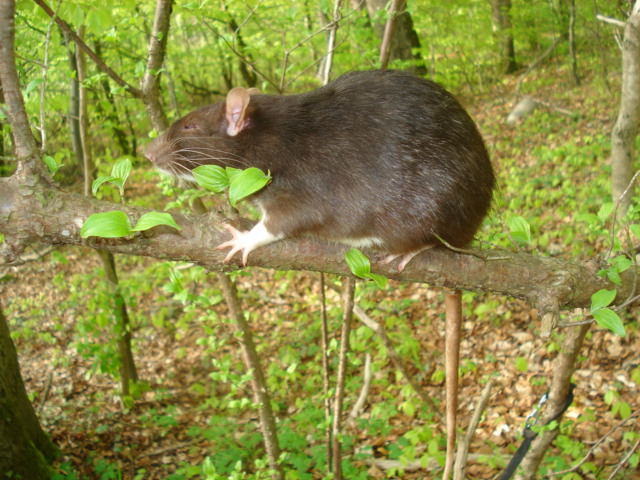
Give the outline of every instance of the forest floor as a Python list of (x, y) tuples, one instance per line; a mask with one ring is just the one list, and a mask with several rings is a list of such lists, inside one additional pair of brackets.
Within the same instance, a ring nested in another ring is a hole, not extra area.
[[(207, 356), (206, 327), (195, 322), (187, 328), (155, 328), (149, 324), (134, 332), (136, 359), (140, 378), (149, 383), (149, 391), (142, 393), (131, 408), (124, 408), (117, 394), (118, 386), (111, 376), (94, 372), (101, 347), (99, 338), (78, 340), (79, 319), (93, 306), (86, 299), (94, 293), (92, 277), (99, 276), (100, 264), (92, 251), (66, 247), (21, 267), (0, 269), (0, 293), (18, 349), (24, 381), (44, 427), (63, 454), (59, 470), (76, 472), (59, 478), (134, 479), (188, 478), (186, 467), (181, 470), (183, 477), (173, 476), (177, 465), (200, 465), (216, 446), (216, 438), (192, 434), (197, 427), (205, 431), (211, 427), (210, 392), (228, 393), (224, 385), (212, 385), (210, 366), (201, 360)], [(493, 479), (518, 445), (523, 422), (546, 389), (559, 341), (540, 339), (537, 312), (521, 301), (482, 294), (472, 297), (468, 308), (481, 318), (480, 305), (491, 305), (490, 321), (467, 319), (463, 327), (460, 423), (465, 429), (488, 376), (495, 377), (489, 405), (472, 442), (468, 478)], [(632, 371), (640, 365), (640, 341), (637, 312), (626, 314), (627, 337), (619, 337), (595, 325), (588, 335), (575, 376), (575, 400), (565, 415), (570, 424), (549, 455), (569, 457), (574, 445), (593, 446), (589, 459), (597, 472), (609, 471), (631, 450), (630, 432), (640, 433), (638, 417), (621, 422), (624, 411), (615, 412), (613, 406), (627, 404), (636, 415), (640, 410), (640, 387), (631, 380)], [(238, 277), (243, 291), (252, 291), (244, 300), (255, 316), (254, 326), (265, 365), (276, 358), (283, 345), (301, 339), (301, 314), (317, 315), (318, 277), (312, 273), (295, 273), (287, 278), (286, 288), (282, 288), (282, 278), (264, 270), (250, 269), (250, 275)], [(420, 285), (393, 286), (385, 292), (391, 302), (408, 306), (404, 313), (423, 352), (430, 352), (414, 370), (426, 390), (439, 400), (444, 396), (441, 379), (434, 381), (431, 373), (441, 367), (444, 336), (440, 292)], [(512, 103), (515, 80), (474, 98), (470, 109), (483, 130), (492, 131), (487, 139), (500, 173), (500, 149), (518, 127), (503, 125)], [(157, 277), (145, 277), (129, 307), (137, 318), (152, 318), (162, 310), (170, 320), (179, 307), (170, 301)], [(374, 460), (389, 457), (389, 445), (422, 422), (419, 416), (398, 410), (385, 437), (349, 428), (359, 447), (367, 444), (372, 450)], [(606, 108), (571, 123), (569, 134), (608, 135), (615, 119), (616, 104), (613, 93)], [(561, 92), (551, 85), (536, 94), (552, 103), (562, 102), (577, 111), (593, 92), (586, 87)], [(141, 269), (153, 269), (154, 259), (118, 259), (119, 274), (132, 285)], [(534, 132), (529, 136), (530, 148), (521, 152), (519, 163), (536, 166), (535, 147), (551, 140)], [(384, 389), (374, 382), (362, 415), (379, 402), (388, 401)], [(244, 411), (244, 418), (235, 419), (246, 431), (257, 430), (255, 413)], [(386, 478), (382, 465), (372, 462), (365, 467), (370, 478)], [(570, 214), (557, 218), (551, 215), (546, 228), (551, 229), (572, 221)], [(391, 478), (432, 478), (420, 468)], [(295, 409), (297, 398), (279, 398), (288, 407), (280, 410), (284, 416)], [(384, 376), (403, 382), (390, 365), (384, 371), (375, 373), (377, 379)], [(141, 179), (132, 188), (139, 193), (155, 188), (152, 183)], [(640, 478), (640, 472), (626, 471), (624, 478)], [(583, 474), (580, 478), (604, 478), (601, 473)], [(221, 303), (212, 307), (224, 316), (226, 308)], [(232, 343), (225, 347), (230, 354), (239, 355)], [(273, 324), (269, 319), (275, 316), (290, 319)], [(195, 296), (203, 286), (195, 285), (192, 292)], [(577, 464), (581, 457), (570, 459), (569, 464)], [(548, 109), (546, 115), (564, 115)], [(292, 394), (299, 395), (301, 390), (292, 387)], [(317, 355), (307, 361), (320, 362)]]

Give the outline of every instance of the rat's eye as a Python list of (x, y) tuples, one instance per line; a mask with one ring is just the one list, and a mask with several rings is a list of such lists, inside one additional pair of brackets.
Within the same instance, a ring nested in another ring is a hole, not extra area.
[(183, 124), (183, 130), (192, 130), (198, 128), (196, 123), (193, 121), (188, 121)]

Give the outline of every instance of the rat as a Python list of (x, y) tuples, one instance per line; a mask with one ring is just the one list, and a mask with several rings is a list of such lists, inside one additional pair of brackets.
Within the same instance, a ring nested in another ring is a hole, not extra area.
[[(250, 231), (239, 231), (227, 225), (232, 238), (216, 248), (229, 250), (225, 262), (242, 252), (242, 262), (246, 265), (249, 253), (259, 247), (285, 238), (309, 236), (362, 248), (374, 248), (386, 253), (385, 262), (401, 257), (397, 270), (402, 270), (414, 255), (426, 248), (443, 245), (464, 248), (470, 244), (489, 210), (495, 184), (494, 171), (482, 137), (471, 117), (451, 93), (435, 82), (404, 72), (389, 70), (373, 70), (349, 73), (318, 89), (296, 95), (264, 95), (257, 89), (233, 88), (224, 100), (195, 110), (177, 121), (149, 144), (145, 154), (159, 169), (176, 176), (192, 180), (191, 169), (208, 164), (241, 168), (256, 167), (271, 174), (272, 182), (251, 197), (263, 214), (261, 219)], [(458, 348), (447, 348), (447, 454), (445, 477), (451, 472), (455, 443), (455, 418), (457, 407)], [(459, 343), (461, 293), (447, 294), (447, 345)]]
[(401, 256), (400, 271), (417, 251), (441, 244), (441, 239), (455, 247), (463, 248), (471, 242), (489, 209), (495, 180), (492, 166), (482, 138), (474, 122), (456, 99), (439, 84), (404, 72), (389, 70), (373, 70), (346, 74), (321, 88), (298, 95), (261, 95), (257, 89), (233, 88), (224, 101), (195, 110), (171, 125), (167, 131), (148, 145), (145, 155), (161, 170), (190, 180), (193, 167), (209, 164), (241, 168), (256, 167), (271, 174), (272, 182), (251, 197), (262, 211), (262, 218), (251, 231), (241, 232), (227, 225), (233, 237), (218, 248), (230, 248), (225, 262), (241, 251), (244, 265), (251, 250), (281, 239), (308, 235), (357, 247), (372, 247), (388, 253), (386, 260)]

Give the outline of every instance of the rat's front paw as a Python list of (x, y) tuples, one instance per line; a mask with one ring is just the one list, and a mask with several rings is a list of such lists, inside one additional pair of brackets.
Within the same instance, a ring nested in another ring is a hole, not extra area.
[(242, 261), (243, 265), (247, 264), (248, 257), (249, 253), (258, 247), (275, 241), (283, 238), (283, 235), (274, 235), (267, 230), (264, 224), (264, 219), (259, 222), (249, 231), (239, 231), (228, 224), (223, 227), (232, 234), (232, 239), (221, 244), (215, 248), (220, 249), (231, 248), (224, 260), (225, 263), (231, 260), (237, 252), (242, 251)]
[(216, 247), (217, 249), (221, 250), (227, 248), (231, 248), (224, 260), (225, 263), (229, 262), (235, 254), (241, 251), (243, 252), (242, 257), (243, 266), (247, 264), (249, 253), (255, 248), (255, 244), (252, 240), (250, 231), (241, 232), (230, 225), (226, 225), (223, 227), (232, 234), (232, 239), (223, 243)]

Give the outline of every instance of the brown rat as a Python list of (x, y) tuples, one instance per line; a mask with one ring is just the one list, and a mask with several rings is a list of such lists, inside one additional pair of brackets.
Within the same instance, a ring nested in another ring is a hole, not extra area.
[(471, 242), (489, 208), (495, 181), (492, 166), (482, 138), (473, 121), (455, 98), (440, 85), (408, 73), (386, 70), (347, 73), (322, 88), (298, 95), (262, 95), (255, 89), (234, 88), (223, 101), (195, 110), (179, 120), (147, 147), (146, 156), (160, 169), (177, 176), (191, 178), (190, 169), (207, 164), (242, 168), (255, 167), (272, 174), (272, 183), (251, 197), (263, 212), (263, 219), (248, 233), (229, 228), (234, 237), (218, 248), (231, 248), (226, 261), (242, 250), (245, 264), (250, 250), (282, 238), (308, 235), (360, 247), (375, 247), (394, 256), (404, 256), (400, 269), (421, 249), (441, 243), (439, 237), (455, 247), (463, 247)]

